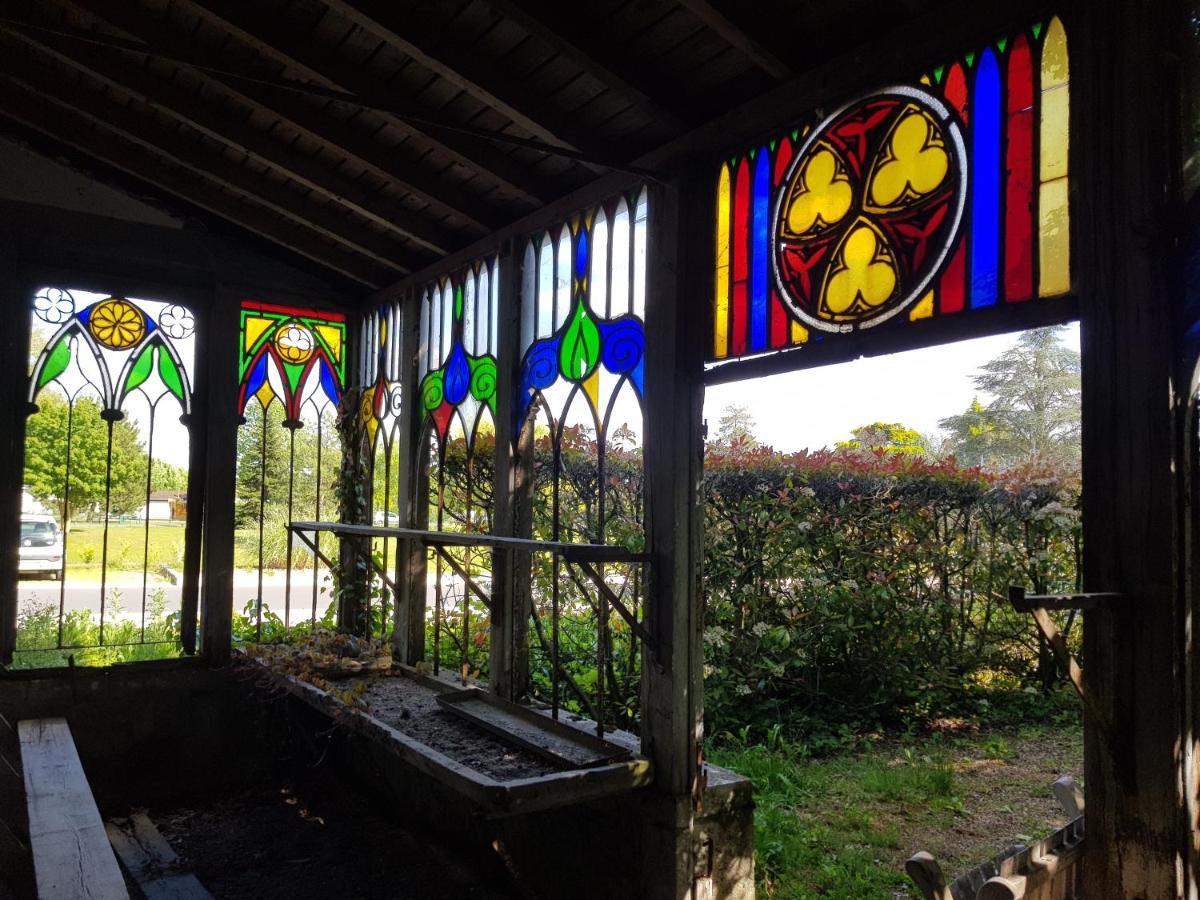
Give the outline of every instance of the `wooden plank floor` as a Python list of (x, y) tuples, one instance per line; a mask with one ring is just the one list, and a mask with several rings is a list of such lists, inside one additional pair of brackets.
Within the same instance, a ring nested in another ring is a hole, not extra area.
[(117, 900), (128, 897), (127, 890), (76, 750), (67, 722), (60, 718), (21, 721), (18, 726), (29, 820), (29, 830), (39, 900)]

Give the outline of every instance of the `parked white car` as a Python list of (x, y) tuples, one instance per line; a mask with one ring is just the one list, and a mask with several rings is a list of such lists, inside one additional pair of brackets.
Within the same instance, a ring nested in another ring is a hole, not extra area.
[(21, 537), (19, 551), (19, 574), (46, 573), (53, 579), (59, 578), (63, 560), (63, 538), (55, 520), (52, 516), (24, 515), (20, 519), (21, 529)]

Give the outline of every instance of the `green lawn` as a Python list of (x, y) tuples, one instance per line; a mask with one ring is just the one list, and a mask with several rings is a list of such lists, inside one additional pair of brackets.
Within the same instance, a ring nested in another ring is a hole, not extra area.
[[(114, 523), (109, 525), (108, 546), (108, 567), (110, 571), (142, 571), (146, 537), (145, 522)], [(85, 573), (93, 569), (98, 575), (103, 555), (103, 525), (99, 523), (73, 523), (67, 541), (67, 560), (70, 573)], [(149, 530), (149, 560), (152, 573), (162, 564), (178, 571), (182, 569), (185, 527), (183, 522), (151, 522)]]
[(886, 900), (919, 896), (903, 871), (904, 861), (918, 850), (927, 850), (939, 860), (948, 878), (954, 878), (1014, 843), (1039, 838), (1066, 823), (1049, 787), (1062, 774), (1082, 775), (1082, 733), (1077, 723), (953, 736), (942, 733), (904, 741), (878, 739), (859, 751), (814, 761), (802, 749), (775, 739), (756, 746), (734, 746), (710, 752), (709, 760), (751, 777), (755, 784), (756, 864), (760, 897)]

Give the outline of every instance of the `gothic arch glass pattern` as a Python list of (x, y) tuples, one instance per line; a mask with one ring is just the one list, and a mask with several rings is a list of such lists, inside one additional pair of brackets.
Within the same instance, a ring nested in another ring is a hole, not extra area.
[(834, 338), (839, 333), (909, 323), (1064, 295), (1071, 289), (1068, 186), (1069, 59), (1063, 22), (1054, 18), (975, 50), (910, 82), (885, 87), (722, 163), (716, 176), (714, 327), (707, 357), (713, 362)]
[[(238, 411), (243, 421), (238, 441), (236, 524), (239, 556), (254, 562), (254, 585), (235, 583), (235, 606), (244, 605), (240, 615), (235, 608), (235, 635), (245, 640), (266, 641), (281, 639), (298, 624), (312, 628), (327, 611), (320, 608), (329, 602), (329, 575), (315, 558), (296, 549), (287, 536), (287, 523), (296, 519), (330, 520), (337, 515), (334, 485), (340, 465), (341, 448), (336, 429), (336, 414), (346, 379), (346, 319), (339, 313), (245, 301), (240, 311)], [(302, 616), (292, 616), (292, 581), (301, 578), (311, 579), (311, 603)], [(334, 559), (337, 547), (322, 549), (318, 535), (317, 550)]]
[[(489, 256), (427, 286), (420, 298), (418, 365), (418, 389), (424, 433), (431, 443), (422, 457), (423, 473), (429, 484), (429, 525), (439, 531), (490, 532), (492, 505), (491, 462), (494, 456), (495, 418), (498, 406), (496, 381), (500, 268), (498, 258)], [(471, 594), (463, 580), (445, 568), (442, 556), (433, 555), (434, 594), (433, 627), (431, 654), (435, 672), (440, 669), (444, 655), (454, 654), (464, 678), (485, 671), (490, 610)], [(487, 578), (486, 555), (463, 548), (450, 552), (460, 566), (474, 578)]]
[[(56, 601), (46, 608), (57, 633), (49, 643), (18, 632), (18, 649), (39, 653), (39, 665), (67, 661), (53, 651), (78, 650), (78, 661), (103, 663), (171, 652), (179, 639), (179, 616), (168, 611), (182, 608), (179, 588), (154, 585), (151, 572), (167, 561), (150, 541), (152, 519), (180, 525), (186, 518), (195, 319), (190, 309), (174, 303), (44, 287), (32, 299), (31, 335), (34, 352), (28, 389), (29, 411), (26, 440), (25, 487), (32, 514), (29, 536), (22, 522), (22, 567), (33, 566), (57, 578)], [(67, 609), (68, 563), (100, 568), (97, 604), (74, 610)], [(185, 534), (182, 528), (173, 534), (182, 558)], [(143, 651), (129, 647), (160, 644), (167, 650)]]
[[(644, 188), (579, 214), (526, 242), (521, 255), (521, 362), (514, 416), (519, 455), (532, 453), (532, 537), (543, 540), (616, 544), (636, 551), (644, 547), (641, 439), (646, 344), (645, 330), (648, 197)], [(621, 728), (636, 728), (637, 710), (615, 706), (611, 700), (641, 676), (637, 633), (617, 617), (602, 614), (591, 586), (557, 555), (538, 554), (533, 562), (531, 655), (544, 661), (532, 667), (531, 692), (557, 709), (564, 705)], [(611, 564), (601, 567), (604, 578), (635, 616), (640, 616), (642, 587), (638, 566)], [(595, 631), (579, 627), (579, 611), (595, 615)], [(572, 611), (570, 626), (562, 626), (566, 610)]]

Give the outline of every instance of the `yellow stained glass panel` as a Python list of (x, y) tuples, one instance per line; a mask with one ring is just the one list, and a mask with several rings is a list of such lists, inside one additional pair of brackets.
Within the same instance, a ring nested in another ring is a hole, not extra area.
[(1068, 179), (1065, 177), (1041, 184), (1039, 199), (1039, 296), (1048, 296), (1066, 293), (1070, 290), (1070, 242), (1068, 192)]
[(717, 196), (715, 298), (714, 315), (714, 356), (719, 359), (727, 356), (729, 343), (728, 331), (730, 288), (729, 280), (730, 260), (730, 178), (728, 166), (722, 165), (719, 177)]
[(1061, 23), (1056, 17), (1048, 27), (1043, 47), (1041, 69), (1040, 176), (1043, 182), (1068, 175), (1069, 137), (1069, 68), (1066, 35)]
[(317, 330), (323, 339), (331, 349), (334, 358), (334, 362), (338, 362), (342, 354), (342, 334), (341, 330), (330, 326), (318, 325)]
[(275, 324), (274, 320), (256, 317), (247, 317), (244, 330), (245, 352), (249, 352), (264, 332)]
[(909, 315), (910, 322), (932, 317), (934, 313), (934, 291), (930, 290), (915, 304)]

